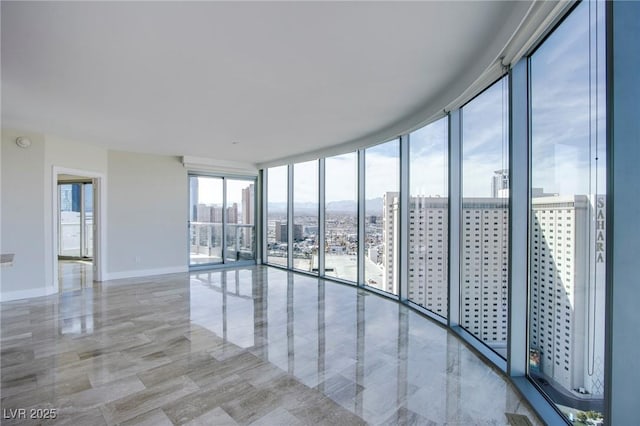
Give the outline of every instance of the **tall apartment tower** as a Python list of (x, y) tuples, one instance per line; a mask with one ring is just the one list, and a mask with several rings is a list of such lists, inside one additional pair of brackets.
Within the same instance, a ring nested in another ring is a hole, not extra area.
[(196, 221), (202, 220), (198, 216), (199, 194), (199, 178), (192, 175), (189, 179), (189, 184), (190, 204), (192, 211), (190, 212), (192, 216), (189, 220)]
[(253, 224), (255, 215), (254, 206), (255, 193), (254, 184), (250, 184), (247, 188), (242, 189), (242, 224)]

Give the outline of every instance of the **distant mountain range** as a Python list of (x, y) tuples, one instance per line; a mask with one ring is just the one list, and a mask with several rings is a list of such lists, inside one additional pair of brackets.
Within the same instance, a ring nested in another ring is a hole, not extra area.
[[(351, 213), (357, 211), (357, 201), (343, 200), (345, 201), (336, 201), (327, 203), (327, 211), (334, 213)], [(373, 214), (381, 212), (383, 208), (383, 200), (381, 197), (366, 200), (366, 214)], [(295, 210), (301, 212), (311, 214), (315, 212), (317, 207), (312, 203), (295, 203)], [(286, 213), (286, 203), (269, 203), (269, 209), (275, 213)]]

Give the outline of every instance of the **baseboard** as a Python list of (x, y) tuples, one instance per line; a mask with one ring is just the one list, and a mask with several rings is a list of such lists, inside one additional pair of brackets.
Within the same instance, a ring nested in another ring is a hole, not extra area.
[(171, 267), (152, 269), (142, 270), (138, 270), (115, 272), (108, 272), (103, 274), (103, 280), (111, 280), (133, 278), (144, 277), (148, 276), (159, 275), (188, 272), (188, 266), (177, 266), (175, 267)]
[(53, 287), (44, 287), (42, 288), (28, 289), (22, 290), (10, 291), (6, 291), (0, 292), (0, 301), (2, 302), (18, 300), (46, 296), (58, 293), (58, 289)]

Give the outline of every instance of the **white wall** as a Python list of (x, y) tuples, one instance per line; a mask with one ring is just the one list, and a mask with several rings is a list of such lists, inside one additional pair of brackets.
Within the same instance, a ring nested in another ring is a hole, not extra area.
[(51, 135), (46, 135), (45, 154), (45, 160), (48, 167), (55, 166), (83, 170), (87, 170), (102, 173), (106, 173), (107, 169), (107, 151), (105, 148), (80, 141), (75, 141), (66, 139)]
[[(1, 249), (2, 253), (15, 253), (14, 266), (1, 268), (0, 298), (5, 300), (44, 295), (55, 291), (46, 278), (45, 235), (45, 137), (41, 134), (21, 132), (7, 129), (2, 130), (1, 196), (2, 202), (1, 211)], [(14, 142), (18, 136), (25, 136), (32, 140), (31, 147), (24, 149), (17, 146)]]
[(114, 151), (108, 151), (107, 219), (108, 241), (107, 279), (188, 271), (187, 239), (188, 203), (187, 171), (182, 165), (178, 157), (170, 157)]

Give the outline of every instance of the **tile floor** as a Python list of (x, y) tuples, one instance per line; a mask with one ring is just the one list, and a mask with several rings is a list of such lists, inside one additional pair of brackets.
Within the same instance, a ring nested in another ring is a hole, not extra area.
[[(265, 266), (244, 268), (113, 281), (53, 296), (1, 303), (1, 388), (2, 424), (140, 425), (353, 425), (365, 424), (382, 425), (508, 425), (507, 413), (525, 414), (534, 425), (541, 423), (501, 374), (485, 364), (457, 338), (428, 319), (399, 304), (363, 290)], [(25, 409), (27, 418), (39, 409), (56, 409), (56, 420), (10, 418), (16, 409)]]
[(62, 260), (58, 260), (58, 281), (60, 291), (65, 291), (85, 288), (93, 286), (93, 262), (90, 260)]

